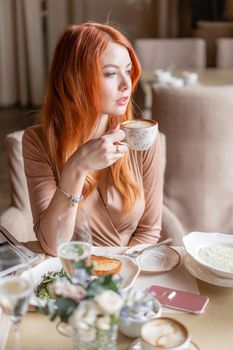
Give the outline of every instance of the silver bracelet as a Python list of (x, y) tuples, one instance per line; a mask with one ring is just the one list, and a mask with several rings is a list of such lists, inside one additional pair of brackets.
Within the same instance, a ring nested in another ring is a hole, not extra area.
[(73, 207), (78, 203), (83, 200), (83, 195), (81, 194), (77, 195), (79, 196), (74, 196), (68, 193), (60, 186), (58, 186), (58, 188), (66, 197), (71, 203), (72, 207)]

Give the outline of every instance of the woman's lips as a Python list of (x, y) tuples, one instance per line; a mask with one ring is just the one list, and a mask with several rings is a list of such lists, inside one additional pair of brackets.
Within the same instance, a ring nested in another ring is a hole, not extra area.
[(119, 105), (126, 105), (128, 102), (129, 98), (127, 95), (126, 97), (122, 97), (122, 98), (116, 100), (116, 103)]

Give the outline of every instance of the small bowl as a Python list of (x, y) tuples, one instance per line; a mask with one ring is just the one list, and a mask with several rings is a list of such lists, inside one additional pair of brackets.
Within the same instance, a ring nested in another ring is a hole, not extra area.
[(137, 320), (130, 318), (131, 319), (120, 318), (119, 327), (119, 331), (120, 329), (121, 333), (129, 337), (133, 338), (140, 337), (141, 329), (144, 323), (154, 318), (160, 317), (161, 315), (162, 309), (161, 305), (158, 300), (155, 299), (153, 302), (154, 305), (153, 310), (148, 317), (143, 318), (145, 319)]
[[(217, 263), (212, 263), (210, 259), (206, 260), (201, 253), (201, 250), (206, 249), (210, 251), (207, 253), (212, 254), (210, 250), (214, 251), (220, 247), (220, 249), (224, 249), (224, 247), (233, 249), (233, 236), (229, 234), (215, 233), (195, 232), (191, 232), (183, 237), (184, 246), (187, 252), (195, 261), (203, 266), (212, 272), (217, 275), (225, 278), (229, 278), (233, 279), (233, 272), (226, 269), (219, 267)], [(220, 258), (222, 253), (221, 252), (217, 254)]]

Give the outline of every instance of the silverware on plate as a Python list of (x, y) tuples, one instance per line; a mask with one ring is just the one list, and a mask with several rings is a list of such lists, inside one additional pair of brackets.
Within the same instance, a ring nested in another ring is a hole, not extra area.
[(151, 245), (144, 248), (140, 250), (135, 250), (131, 253), (124, 253), (124, 255), (132, 258), (135, 258), (141, 255), (144, 251), (159, 247), (159, 246), (166, 245), (172, 242), (172, 238), (167, 238), (167, 239), (158, 243), (154, 244)]

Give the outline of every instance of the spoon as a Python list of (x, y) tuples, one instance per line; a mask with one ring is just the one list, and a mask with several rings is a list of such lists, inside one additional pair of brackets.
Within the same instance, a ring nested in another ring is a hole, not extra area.
[(141, 255), (144, 251), (152, 249), (156, 247), (157, 249), (157, 247), (165, 245), (172, 242), (172, 238), (168, 238), (165, 240), (160, 242), (149, 246), (145, 248), (140, 250), (136, 250), (131, 253), (126, 253), (123, 255), (129, 256), (127, 257), (135, 258)]

